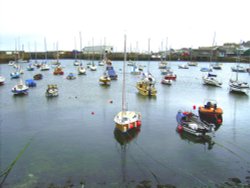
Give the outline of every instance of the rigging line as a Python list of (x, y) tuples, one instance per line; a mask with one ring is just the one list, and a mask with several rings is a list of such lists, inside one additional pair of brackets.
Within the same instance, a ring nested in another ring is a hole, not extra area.
[(226, 150), (230, 152), (232, 154), (245, 161), (246, 162), (248, 162), (244, 159), (239, 155), (233, 151), (222, 144), (218, 143), (219, 142), (214, 141), (214, 143)]
[[(167, 169), (172, 170), (174, 170), (164, 164), (158, 160), (154, 159), (149, 153), (147, 153), (136, 141), (134, 142), (137, 147), (147, 156), (153, 160), (153, 161), (166, 168)], [(205, 185), (206, 185), (204, 182), (197, 177), (196, 177), (191, 173), (189, 173), (179, 168), (180, 171), (185, 174), (192, 177), (192, 178), (197, 180), (200, 184)], [(128, 131), (127, 134), (129, 134)]]
[(34, 138), (31, 138), (21, 151), (19, 153), (15, 159), (7, 168), (1, 175), (0, 173), (0, 177), (3, 177), (3, 179), (0, 184), (0, 186), (1, 188), (3, 184), (11, 171), (14, 166), (18, 160), (23, 154), (29, 146), (31, 143), (33, 139)]

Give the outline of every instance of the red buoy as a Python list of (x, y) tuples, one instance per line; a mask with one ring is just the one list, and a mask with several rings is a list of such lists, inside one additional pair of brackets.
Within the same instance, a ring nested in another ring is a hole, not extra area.
[(96, 113), (92, 112), (90, 113), (93, 115)]
[(180, 125), (177, 126), (177, 130), (180, 134), (183, 130), (183, 127)]

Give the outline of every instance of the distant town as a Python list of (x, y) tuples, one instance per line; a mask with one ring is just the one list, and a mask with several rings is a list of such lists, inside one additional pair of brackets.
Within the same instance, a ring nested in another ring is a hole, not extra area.
[[(162, 60), (175, 61), (193, 61), (206, 62), (210, 61), (227, 62), (234, 62), (239, 61), (247, 63), (250, 63), (250, 41), (239, 43), (225, 43), (221, 46), (216, 46), (200, 47), (196, 49), (189, 48), (173, 49), (167, 49), (162, 51), (154, 52), (137, 52), (131, 50), (127, 52), (127, 59), (135, 61), (146, 60), (154, 60), (158, 61)], [(19, 58), (26, 60), (44, 59), (46, 54), (49, 59), (53, 59), (58, 56), (62, 59), (73, 59), (75, 58), (88, 60), (99, 60), (103, 58), (104, 54), (111, 60), (123, 60), (124, 55), (123, 52), (114, 52), (112, 46), (86, 46), (80, 51), (75, 50), (69, 51), (58, 51), (28, 52), (23, 50), (17, 51), (0, 51), (0, 63), (7, 63), (12, 60), (15, 60)]]

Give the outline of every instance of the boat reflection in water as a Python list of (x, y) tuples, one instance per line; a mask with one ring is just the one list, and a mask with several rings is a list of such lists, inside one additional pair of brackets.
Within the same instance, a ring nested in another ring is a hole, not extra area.
[(198, 136), (193, 135), (183, 131), (184, 132), (180, 132), (180, 133), (177, 131), (179, 135), (182, 140), (187, 140), (185, 141), (190, 142), (196, 144), (202, 144), (206, 146), (207, 144), (207, 149), (210, 150), (214, 147), (212, 146), (216, 143), (211, 139), (213, 138), (209, 135), (205, 135), (197, 137)]
[(114, 131), (114, 136), (117, 142), (122, 146), (126, 146), (126, 144), (127, 144), (134, 139), (138, 135), (140, 131), (140, 127), (135, 127), (131, 129), (130, 128), (127, 132), (123, 132), (118, 128), (116, 127)]
[(114, 130), (114, 137), (116, 140), (120, 145), (121, 149), (120, 153), (121, 157), (121, 172), (122, 180), (121, 185), (118, 186), (121, 187), (128, 187), (127, 174), (127, 147), (130, 142), (135, 138), (137, 137), (140, 131), (140, 127), (135, 127), (131, 129), (130, 128), (127, 132), (123, 132), (116, 127)]

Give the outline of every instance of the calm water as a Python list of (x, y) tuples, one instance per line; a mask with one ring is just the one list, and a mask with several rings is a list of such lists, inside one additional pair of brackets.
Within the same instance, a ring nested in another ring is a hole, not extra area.
[[(84, 182), (85, 187), (134, 187), (144, 180), (149, 181), (153, 187), (159, 184), (170, 184), (180, 187), (200, 187), (220, 185), (232, 178), (238, 177), (244, 185), (249, 183), (250, 169), (250, 125), (249, 107), (250, 101), (248, 96), (228, 93), (228, 80), (234, 75), (229, 68), (235, 64), (224, 63), (222, 70), (216, 71), (223, 81), (223, 88), (203, 86), (201, 78), (204, 73), (199, 71), (201, 67), (209, 65), (201, 62), (197, 67), (191, 67), (187, 70), (177, 68), (183, 62), (171, 62), (172, 68), (177, 75), (177, 81), (171, 86), (161, 85), (160, 81), (162, 77), (158, 68), (158, 62), (151, 62), (150, 69), (158, 81), (157, 85), (158, 93), (156, 98), (144, 97), (138, 94), (134, 84), (140, 77), (129, 74), (132, 68), (127, 65), (127, 95), (128, 109), (140, 111), (143, 117), (141, 129), (123, 136), (116, 133), (113, 118), (121, 109), (122, 68), (122, 62), (112, 62), (119, 77), (117, 81), (112, 81), (111, 87), (103, 87), (98, 84), (98, 79), (103, 71), (103, 67), (99, 67), (95, 73), (88, 70), (87, 75), (77, 76), (76, 80), (67, 80), (66, 75), (70, 72), (76, 72), (76, 67), (73, 66), (73, 60), (62, 60), (65, 76), (56, 76), (52, 74), (53, 70), (42, 72), (38, 69), (30, 72), (26, 71), (22, 76), (23, 80), (30, 78), (36, 73), (42, 73), (45, 79), (37, 81), (37, 88), (31, 88), (28, 95), (23, 97), (14, 97), (11, 92), (11, 88), (16, 84), (17, 80), (11, 80), (9, 75), (13, 68), (7, 65), (0, 65), (0, 73), (6, 77), (6, 84), (0, 87), (0, 115), (0, 172), (7, 168), (26, 144), (32, 139), (31, 143), (25, 152), (17, 162), (4, 183), (4, 187), (46, 187), (53, 183), (54, 185), (61, 186), (70, 182), (80, 188), (80, 182)], [(212, 138), (215, 144), (201, 141), (187, 135), (180, 135), (175, 131), (176, 125), (175, 115), (179, 109), (191, 110), (193, 105), (199, 106), (208, 98), (217, 100), (218, 106), (223, 108), (224, 112), (223, 116), (224, 120), (223, 125), (217, 130)], [(48, 99), (44, 95), (48, 84), (57, 84), (59, 88), (59, 97)], [(239, 77), (250, 83), (250, 77), (248, 73), (240, 73)], [(147, 61), (140, 64), (148, 65)], [(27, 65), (23, 65), (24, 70)]]

